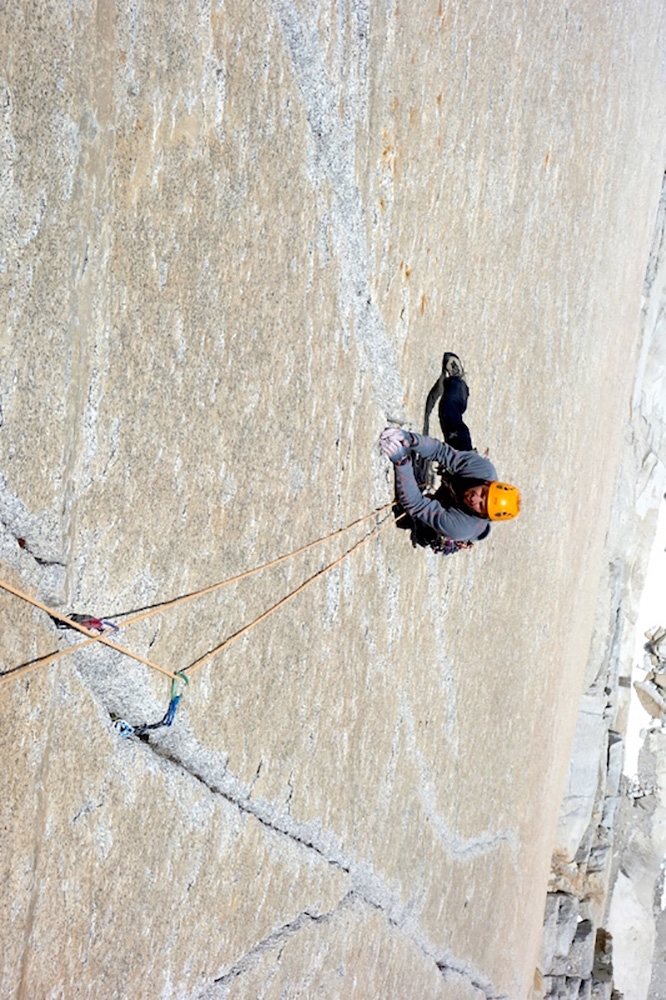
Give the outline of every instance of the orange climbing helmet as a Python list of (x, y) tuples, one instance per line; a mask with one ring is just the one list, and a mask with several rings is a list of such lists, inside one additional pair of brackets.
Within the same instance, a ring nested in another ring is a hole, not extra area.
[(521, 503), (521, 496), (519, 491), (514, 485), (498, 481), (491, 481), (488, 488), (487, 507), (488, 518), (492, 521), (507, 520), (517, 517), (520, 511)]

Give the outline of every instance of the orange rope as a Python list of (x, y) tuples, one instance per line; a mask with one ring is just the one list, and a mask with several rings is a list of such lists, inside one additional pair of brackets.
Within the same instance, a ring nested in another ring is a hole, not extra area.
[(393, 500), (369, 514), (357, 519), (346, 526), (336, 530), (285, 555), (276, 558), (249, 570), (244, 571), (222, 581), (201, 589), (165, 602), (156, 607), (136, 615), (120, 623), (119, 627), (123, 628), (167, 609), (195, 598), (218, 590), (252, 576), (264, 570), (272, 568), (293, 557), (301, 554), (348, 531), (349, 529), (383, 513), (394, 504)]
[[(21, 668), (16, 669), (0, 676), (0, 684), (46, 666), (71, 653), (95, 642), (100, 642), (174, 679), (176, 675), (156, 663), (130, 651), (112, 642), (106, 637), (112, 630), (100, 634), (96, 634), (19, 590), (0, 580), (0, 587), (30, 603), (85, 635), (86, 639), (66, 649), (57, 651)], [(263, 570), (271, 568), (324, 542), (329, 540), (382, 513), (394, 504), (391, 501), (367, 515), (359, 518), (342, 528), (336, 530), (287, 554), (269, 561), (254, 568), (240, 573), (220, 582), (168, 601), (128, 619), (120, 624), (118, 628), (123, 628), (196, 597), (202, 596), (247, 578)], [(358, 546), (354, 546), (345, 555), (353, 551)], [(316, 579), (325, 569), (311, 579)], [(367, 538), (373, 537), (374, 531)]]
[[(9, 681), (46, 666), (74, 652), (100, 640), (100, 635), (96, 634), (67, 648), (56, 651), (46, 655), (31, 663), (13, 669), (0, 674), (0, 685), (4, 682)], [(109, 629), (100, 634), (103, 636), (112, 635), (115, 630)], [(121, 651), (123, 647), (115, 647)]]
[[(162, 666), (110, 641), (104, 634), (98, 635), (20, 590), (3, 581), (0, 581), (1, 588), (54, 617), (88, 637), (88, 642), (100, 642), (116, 651), (124, 654), (164, 674), (172, 679), (176, 679), (176, 675)], [(12, 679), (40, 666), (53, 661), (47, 658), (47, 661), (43, 660), (36, 664), (32, 664), (3, 676), (0, 680)], [(80, 648), (87, 643), (80, 643), (65, 650), (52, 655), (54, 659), (60, 656)]]
[(303, 591), (313, 583), (338, 565), (348, 556), (375, 537), (394, 522), (388, 519), (335, 560), (309, 578), (302, 584), (260, 615), (250, 623), (226, 639), (219, 645), (184, 669), (182, 673), (194, 672), (256, 626)]

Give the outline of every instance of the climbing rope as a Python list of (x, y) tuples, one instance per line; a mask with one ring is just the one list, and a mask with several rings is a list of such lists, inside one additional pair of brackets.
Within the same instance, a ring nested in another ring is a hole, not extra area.
[(59, 620), (69, 627), (88, 637), (87, 642), (77, 644), (67, 649), (43, 658), (35, 664), (30, 664), (0, 676), (0, 682), (15, 678), (35, 669), (45, 666), (57, 658), (92, 642), (100, 642), (116, 651), (124, 654), (174, 679), (177, 675), (162, 666), (111, 641), (107, 637), (112, 628), (101, 634), (97, 634), (89, 628), (51, 608), (29, 595), (4, 581), (0, 581), (0, 588), (20, 598), (30, 604), (44, 611), (52, 618)]
[[(116, 629), (108, 629), (100, 635), (91, 636), (83, 641), (65, 649), (59, 650), (41, 657), (30, 663), (11, 669), (0, 674), (0, 684), (17, 678), (48, 665), (55, 661), (99, 640), (119, 629), (116, 625)], [(117, 644), (116, 649), (129, 655), (134, 655)], [(4, 587), (2, 581), (0, 581), (0, 587)]]
[(379, 535), (382, 531), (393, 523), (389, 517), (363, 538), (340, 556), (310, 577), (294, 590), (277, 602), (251, 622), (226, 639), (216, 647), (186, 667), (183, 671), (192, 673), (221, 652), (294, 598), (327, 573), (340, 564), (343, 560)]
[(282, 556), (275, 558), (252, 569), (247, 570), (214, 584), (167, 601), (133, 616), (120, 624), (121, 628), (130, 625), (195, 598), (203, 596), (248, 578), (260, 572), (274, 567), (342, 534), (372, 518), (379, 516), (393, 506), (393, 500), (381, 507), (318, 539), (302, 546)]
[[(160, 665), (125, 648), (107, 638), (109, 632), (132, 624), (175, 606), (245, 579), (259, 572), (273, 567), (343, 533), (360, 524), (383, 513), (393, 505), (389, 502), (371, 513), (357, 519), (346, 526), (336, 530), (287, 554), (219, 582), (162, 603), (128, 619), (118, 626), (103, 619), (93, 621), (112, 627), (100, 634), (94, 634), (88, 626), (94, 619), (86, 620), (86, 626), (72, 617), (65, 616), (4, 581), (0, 581), (0, 587), (47, 613), (55, 620), (85, 635), (86, 639), (64, 650), (60, 650), (31, 663), (0, 675), (0, 684), (45, 666), (76, 650), (95, 642), (99, 642), (144, 664), (171, 678), (174, 683), (178, 676)], [(280, 607), (341, 562), (391, 523), (388, 519), (344, 553), (339, 558), (316, 573), (303, 584), (253, 621), (198, 660), (184, 669), (194, 671), (262, 621)]]

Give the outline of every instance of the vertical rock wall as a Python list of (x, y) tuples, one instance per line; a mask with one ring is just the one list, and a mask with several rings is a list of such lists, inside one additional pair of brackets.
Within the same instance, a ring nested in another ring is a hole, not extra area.
[[(117, 638), (143, 661), (94, 644), (26, 675), (2, 678), (2, 1000), (53, 997), (271, 998), (280, 996), (522, 998), (532, 993), (549, 861), (594, 618), (624, 415), (636, 360), (642, 284), (663, 168), (663, 9), (658, 2), (599, 5), (312, 2), (176, 3), (168, 7), (54, 2), (2, 7), (1, 125), (0, 552), (3, 580), (63, 612), (91, 613), (115, 620), (225, 579), (322, 538), (390, 502), (393, 483), (376, 441), (389, 417), (418, 424), (444, 348), (461, 353), (471, 386), (470, 422), (475, 442), (524, 493), (524, 512), (471, 552), (444, 560), (412, 549), (404, 532), (385, 530), (193, 674), (171, 727), (123, 740), (113, 718), (136, 727), (162, 718), (171, 684), (144, 660), (174, 672), (194, 663), (365, 537), (370, 520), (265, 572), (127, 627)], [(2, 591), (0, 646), (4, 674), (74, 642), (45, 613)]]
[[(607, 570), (599, 587), (597, 618), (590, 645), (585, 688), (579, 704), (575, 738), (558, 823), (544, 924), (544, 937), (540, 962), (548, 996), (577, 996), (582, 987), (579, 981), (581, 938), (576, 921), (587, 921), (584, 980), (594, 995), (611, 997), (614, 982), (626, 1000), (646, 1000), (650, 995), (650, 967), (655, 944), (653, 901), (663, 851), (658, 821), (651, 816), (660, 814), (658, 783), (648, 781), (651, 790), (645, 801), (621, 781), (635, 642), (635, 626), (659, 508), (666, 483), (664, 404), (666, 397), (666, 367), (663, 356), (664, 310), (666, 303), (665, 197), (663, 187), (656, 211), (653, 240), (646, 267), (640, 329), (640, 349), (630, 416), (625, 426), (611, 522), (606, 542)], [(644, 762), (651, 761), (659, 740), (654, 736), (652, 750), (644, 753)], [(652, 666), (659, 665), (658, 647), (653, 644)], [(600, 979), (596, 965), (601, 955), (603, 960)], [(651, 685), (640, 685), (649, 694)]]

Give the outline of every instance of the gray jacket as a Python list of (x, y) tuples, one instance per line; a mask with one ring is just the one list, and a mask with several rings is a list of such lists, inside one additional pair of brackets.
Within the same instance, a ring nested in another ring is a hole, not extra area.
[[(410, 455), (395, 466), (396, 493), (399, 503), (410, 516), (423, 522), (441, 535), (454, 540), (475, 540), (488, 529), (489, 521), (459, 507), (452, 500), (450, 507), (422, 494), (417, 484)], [(434, 438), (412, 433), (412, 451), (426, 460), (438, 462), (450, 473), (461, 477), (495, 481), (498, 477), (495, 468), (489, 460), (473, 451), (458, 451)]]

